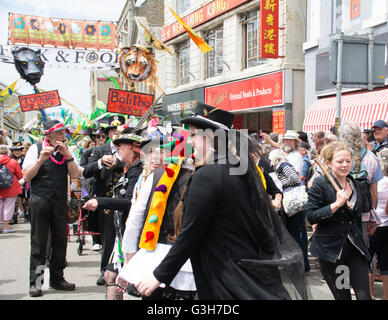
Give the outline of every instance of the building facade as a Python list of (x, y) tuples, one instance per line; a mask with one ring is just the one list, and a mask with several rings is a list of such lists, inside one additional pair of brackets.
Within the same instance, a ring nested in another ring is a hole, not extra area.
[[(330, 72), (335, 62), (331, 60), (330, 56), (333, 49), (333, 40), (342, 33), (345, 38), (371, 39), (378, 44), (388, 44), (388, 0), (375, 0), (371, 1), (357, 0), (307, 0), (307, 28), (306, 41), (303, 45), (305, 57), (305, 95), (306, 114), (303, 129), (310, 132), (317, 130), (328, 131), (330, 127), (336, 125), (335, 118), (337, 102), (336, 95), (336, 84), (330, 76)], [(357, 84), (346, 86), (342, 89), (341, 108), (341, 123), (347, 120), (357, 121), (363, 129), (370, 129), (374, 121), (379, 119), (388, 120), (388, 54), (386, 48), (383, 52), (383, 64), (373, 73), (381, 80), (379, 84), (375, 84), (368, 89), (363, 84)], [(367, 69), (368, 62), (367, 58), (369, 53), (360, 60), (355, 50), (348, 55), (351, 60), (356, 60), (354, 70), (343, 70), (343, 77), (348, 76), (349, 71), (361, 72)]]
[[(283, 134), (287, 129), (301, 129), (304, 120), (300, 115), (304, 113), (304, 60), (302, 46), (305, 41), (306, 0), (289, 0), (269, 1), (270, 4), (279, 5), (279, 59), (260, 59), (260, 1), (240, 0), (219, 0), (205, 1), (183, 0), (166, 0), (164, 6), (165, 19), (162, 37), (166, 44), (174, 48), (175, 56), (164, 54), (160, 62), (165, 68), (165, 88), (166, 96), (163, 101), (163, 111), (173, 123), (178, 123), (181, 118), (193, 112), (198, 101), (236, 113), (234, 127), (247, 129), (251, 132), (269, 132), (276, 131)], [(185, 31), (177, 26), (176, 21), (169, 8), (173, 10), (183, 19), (214, 49), (205, 54), (192, 42)]]
[[(24, 131), (23, 127), (31, 121), (37, 117), (37, 111), (24, 112), (20, 111), (14, 114), (13, 112), (8, 111), (19, 102), (18, 97), (22, 94), (16, 90), (9, 98), (1, 102), (0, 103), (0, 129), (3, 129), (7, 131), (8, 135), (12, 141), (19, 141), (23, 142), (24, 140), (28, 141), (28, 138)], [(5, 89), (8, 85), (0, 81), (0, 90)]]

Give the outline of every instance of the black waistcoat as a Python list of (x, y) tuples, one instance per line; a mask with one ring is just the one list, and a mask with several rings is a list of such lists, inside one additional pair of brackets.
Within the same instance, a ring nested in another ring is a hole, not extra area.
[[(66, 161), (63, 165), (56, 165), (49, 157), (42, 165), (39, 170), (37, 174), (31, 181), (31, 193), (43, 198), (48, 199), (53, 199), (65, 201), (67, 200), (68, 179), (67, 178), (68, 170)], [(58, 162), (62, 161), (63, 156), (58, 152), (54, 157)], [(42, 148), (42, 143), (37, 144), (38, 152), (38, 156)]]

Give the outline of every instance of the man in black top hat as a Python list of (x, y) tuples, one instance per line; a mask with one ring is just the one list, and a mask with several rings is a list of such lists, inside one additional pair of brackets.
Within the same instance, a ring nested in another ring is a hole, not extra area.
[[(233, 140), (232, 134), (227, 136), (229, 153), (227, 159), (221, 154), (220, 145), (206, 143), (204, 132), (197, 129), (210, 129), (215, 135), (217, 130), (229, 131), (233, 122), (233, 113), (208, 106), (203, 116), (197, 115), (184, 119), (182, 123), (190, 125), (191, 142), (196, 154), (199, 149), (203, 149), (203, 154), (207, 155), (210, 148), (214, 154), (214, 163), (209, 162), (209, 156), (199, 159), (201, 163), (196, 162), (195, 172), (189, 182), (183, 205), (183, 218), (180, 231), (173, 245), (163, 260), (152, 273), (135, 285), (140, 294), (148, 296), (163, 283), (168, 287), (186, 261), (190, 258), (199, 299), (214, 300), (290, 299), (299, 295), (307, 299), (307, 288), (304, 276), (302, 253), (285, 229), (278, 215), (274, 212), (253, 160), (248, 157), (248, 149), (240, 148), (239, 144), (247, 143), (249, 137), (240, 131), (235, 132), (238, 139)], [(245, 173), (233, 174), (234, 163), (233, 154), (240, 162), (247, 161), (248, 167)], [(280, 273), (292, 276), (286, 288)]]
[[(109, 142), (99, 147), (95, 147), (84, 170), (83, 174), (85, 178), (95, 177), (95, 186), (94, 191), (96, 197), (112, 197), (113, 193), (113, 186), (119, 181), (124, 169), (125, 163), (120, 160), (117, 147), (113, 142), (113, 138), (118, 132), (118, 127), (124, 124), (125, 118), (121, 116), (113, 116), (109, 118), (109, 124), (106, 129), (106, 133), (110, 140)], [(115, 236), (115, 230), (113, 217), (113, 213), (109, 210), (97, 209), (98, 227), (101, 234), (102, 246), (100, 270), (101, 274), (97, 281), (97, 285), (105, 285), (104, 273), (114, 246)]]
[(51, 230), (52, 244), (52, 250), (50, 260), (50, 286), (57, 290), (71, 291), (75, 289), (75, 285), (68, 282), (64, 279), (63, 271), (65, 267), (65, 263), (67, 244), (67, 204), (68, 174), (72, 178), (78, 178), (83, 174), (72, 152), (65, 146), (66, 136), (66, 127), (57, 120), (51, 120), (44, 123), (44, 138), (43, 142), (31, 146), (26, 155), (23, 165), (23, 173), (25, 181), (31, 181), (30, 213), (31, 217), (31, 244), (30, 267), (30, 296), (35, 297), (42, 295), (41, 284), (42, 276), (45, 266), (46, 249), (49, 229)]

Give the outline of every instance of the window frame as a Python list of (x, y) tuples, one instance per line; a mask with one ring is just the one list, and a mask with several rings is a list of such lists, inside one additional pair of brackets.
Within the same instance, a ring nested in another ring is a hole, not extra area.
[[(225, 68), (223, 60), (224, 44), (224, 32), (223, 23), (207, 31), (204, 37), (205, 41), (211, 46), (213, 50), (206, 53), (206, 78), (212, 78), (225, 73)], [(214, 74), (211, 74), (210, 60), (213, 54), (214, 56)], [(221, 66), (221, 71), (218, 71), (218, 66)], [(211, 38), (215, 38), (213, 45)], [(217, 61), (217, 57), (220, 59)], [(218, 54), (220, 51), (221, 55)]]
[[(190, 0), (176, 0), (176, 6), (178, 15), (179, 15), (190, 9), (190, 4), (191, 6)], [(181, 5), (183, 1), (183, 8), (181, 8)]]
[[(176, 50), (178, 58), (177, 59), (177, 84), (178, 86), (183, 85), (190, 83), (190, 41), (188, 40), (176, 46)], [(187, 62), (185, 65), (185, 71), (187, 68), (187, 74), (183, 79), (182, 74), (181, 55), (183, 51), (187, 50), (187, 58), (188, 56)]]
[[(267, 59), (260, 58), (260, 12), (259, 8), (248, 12), (242, 16), (241, 21), (243, 26), (244, 52), (243, 59), (243, 63), (244, 69), (248, 69), (266, 63)], [(257, 54), (249, 57), (250, 52), (255, 49), (254, 45), (250, 50), (248, 40), (249, 35), (248, 26), (252, 21), (256, 23), (256, 45), (257, 43), (256, 49)], [(250, 65), (251, 60), (254, 62)], [(257, 13), (254, 15), (252, 14)]]

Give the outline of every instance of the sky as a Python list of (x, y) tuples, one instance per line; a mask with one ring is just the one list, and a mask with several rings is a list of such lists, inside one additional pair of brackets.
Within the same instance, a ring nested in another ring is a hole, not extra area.
[[(127, 0), (0, 0), (0, 44), (6, 45), (8, 37), (8, 12), (40, 16), (58, 18), (97, 20), (117, 22)], [(58, 90), (60, 95), (86, 114), (90, 113), (90, 90), (89, 85), (90, 75), (90, 71), (86, 70), (62, 70), (45, 68), (43, 76), (37, 87), (46, 90)], [(0, 81), (9, 84), (20, 78), (16, 87), (23, 94), (33, 94), (31, 85), (21, 79), (13, 64), (0, 63)]]

